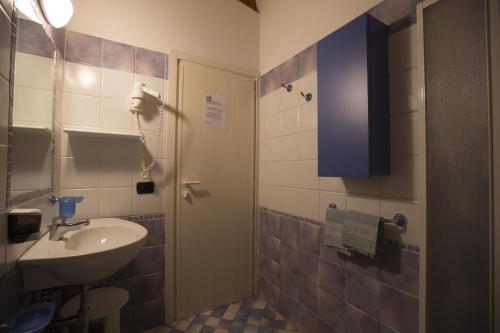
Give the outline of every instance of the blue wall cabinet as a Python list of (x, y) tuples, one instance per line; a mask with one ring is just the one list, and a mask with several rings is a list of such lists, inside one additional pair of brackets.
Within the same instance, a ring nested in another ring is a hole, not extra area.
[(321, 40), (317, 45), (318, 109), (318, 173), (320, 177), (366, 178), (377, 175), (388, 175), (390, 171), (390, 150), (388, 72), (388, 54), (387, 27), (382, 23), (368, 14), (364, 14)]

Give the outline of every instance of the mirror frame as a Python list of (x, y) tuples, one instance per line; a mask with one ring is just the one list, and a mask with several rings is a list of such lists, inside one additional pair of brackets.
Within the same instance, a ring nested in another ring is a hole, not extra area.
[(13, 115), (14, 85), (15, 59), (17, 43), (16, 39), (18, 31), (18, 20), (17, 9), (14, 2), (12, 17), (12, 28), (10, 58), (10, 69), (9, 92), (10, 97), (9, 104), (8, 127), (8, 142), (7, 165), (7, 187), (6, 185), (7, 208), (11, 208), (19, 205), (23, 203), (46, 195), (54, 191), (55, 165), (55, 134), (56, 130), (55, 123), (56, 102), (58, 93), (57, 90), (57, 68), (58, 64), (62, 64), (64, 44), (58, 46), (57, 41), (61, 40), (61, 33), (64, 37), (64, 29), (55, 29), (46, 21), (41, 13), (41, 9), (37, 1), (32, 1), (36, 8), (41, 21), (42, 27), (54, 51), (54, 69), (53, 90), (52, 125), (53, 130), (51, 134), (50, 144), (51, 164), (49, 187), (26, 192), (19, 194), (11, 195), (12, 167), (13, 151)]

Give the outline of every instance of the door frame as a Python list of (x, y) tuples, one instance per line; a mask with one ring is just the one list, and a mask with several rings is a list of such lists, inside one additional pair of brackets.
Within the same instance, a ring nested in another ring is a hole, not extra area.
[(177, 292), (176, 283), (179, 272), (178, 268), (179, 242), (180, 232), (178, 225), (180, 218), (180, 203), (178, 199), (181, 186), (181, 181), (178, 176), (181, 164), (180, 156), (179, 121), (181, 121), (178, 96), (180, 87), (179, 66), (180, 61), (187, 61), (231, 72), (248, 77), (254, 80), (254, 113), (252, 125), (253, 138), (251, 147), (253, 151), (252, 162), (254, 169), (254, 178), (253, 185), (254, 197), (253, 226), (252, 244), (253, 248), (253, 294), (257, 293), (258, 273), (257, 256), (258, 250), (256, 242), (258, 230), (257, 220), (258, 216), (257, 178), (258, 174), (257, 160), (258, 149), (257, 145), (258, 113), (258, 72), (237, 67), (187, 53), (172, 48), (169, 53), (168, 71), (169, 75), (168, 94), (168, 111), (166, 115), (166, 135), (164, 139), (165, 154), (166, 158), (165, 173), (166, 179), (162, 194), (165, 214), (165, 245), (164, 262), (165, 272), (164, 276), (165, 294), (165, 324), (168, 325), (177, 320)]

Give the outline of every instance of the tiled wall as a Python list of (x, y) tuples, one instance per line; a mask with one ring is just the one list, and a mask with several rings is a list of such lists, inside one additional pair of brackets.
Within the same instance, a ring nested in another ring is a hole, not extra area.
[[(422, 125), (418, 103), (418, 71), (415, 24), (391, 33), (389, 39), (391, 140), (391, 175), (366, 179), (321, 178), (317, 176), (317, 98), (315, 52), (314, 45), (265, 74), (261, 78), (259, 121), (259, 204), (261, 209), (270, 209), (274, 212), (261, 214), (260, 264), (262, 288), (267, 300), (305, 332), (418, 332), (419, 247), (421, 243), (420, 227), (424, 222), (420, 212), (424, 180), (422, 176), (420, 150), (426, 142), (419, 135)], [(321, 246), (322, 223), (329, 203), (335, 203), (338, 207), (391, 218), (396, 212), (404, 213), (408, 218), (408, 227), (402, 230), (388, 224), (385, 229), (385, 238), (395, 245), (378, 254), (375, 261), (359, 258), (349, 259), (338, 257), (334, 251)], [(291, 94), (281, 87), (281, 82), (294, 85)], [(300, 92), (312, 94), (313, 99), (306, 103)]]
[[(140, 224), (148, 230), (148, 237), (143, 247), (135, 259), (125, 267), (111, 276), (94, 284), (95, 287), (106, 286), (111, 286), (126, 289), (129, 293), (130, 298), (121, 311), (121, 333), (141, 332), (147, 329), (163, 325), (164, 308), (165, 304), (164, 297), (164, 220), (163, 214), (149, 214), (123, 218)], [(63, 302), (78, 293), (76, 287), (64, 287), (62, 293)]]
[[(117, 285), (129, 290), (131, 299), (123, 311), (124, 331), (137, 332), (162, 323), (164, 311), (163, 287), (164, 279), (164, 221), (161, 202), (163, 147), (154, 157), (159, 162), (153, 173), (158, 190), (152, 195), (136, 196), (134, 182), (140, 178), (136, 157), (151, 154), (152, 136), (157, 129), (158, 115), (150, 112), (155, 108), (149, 104), (146, 120), (141, 119), (141, 125), (146, 134), (146, 145), (131, 140), (97, 139), (86, 137), (69, 138), (63, 130), (64, 125), (95, 127), (116, 130), (137, 130), (137, 125), (128, 109), (128, 97), (132, 89), (133, 81), (137, 79), (164, 95), (167, 87), (167, 55), (75, 33), (67, 32), (67, 38), (62, 38), (61, 51), (66, 53), (66, 61), (59, 60), (56, 69), (56, 86), (54, 131), (55, 135), (54, 192), (57, 196), (66, 194), (85, 195), (85, 200), (79, 208), (79, 216), (92, 217), (123, 216), (145, 226), (149, 232), (147, 243), (132, 263), (112, 277), (96, 285)], [(20, 273), (15, 265), (16, 261), (35, 241), (18, 244), (8, 244), (6, 239), (7, 221), (5, 206), (6, 171), (0, 169), (0, 241), (0, 323), (4, 322), (19, 308), (31, 301), (23, 291)], [(42, 208), (43, 218), (41, 230), (45, 231), (48, 223), (57, 213), (57, 206), (49, 207), (45, 196), (10, 207)], [(0, 23), (2, 27), (0, 37), (0, 52), (10, 53), (10, 20), (0, 11)], [(7, 148), (8, 118), (9, 99), (0, 98), (0, 103), (8, 103), (0, 109), (1, 122), (0, 132), (5, 134), (5, 145), (0, 144), (0, 156), (3, 160), (8, 155), (1, 148)], [(5, 63), (5, 76), (3, 63), (6, 58), (2, 53), (0, 79), (7, 85), (5, 95), (9, 96), (9, 84), (10, 61)], [(33, 44), (34, 49), (42, 46)], [(14, 89), (11, 79), (10, 90)]]
[(385, 243), (382, 254), (373, 259), (363, 256), (348, 257), (322, 244), (323, 226), (302, 218), (261, 208), (259, 216), (260, 238), (260, 289), (268, 303), (283, 315), (303, 333), (331, 332), (358, 332), (362, 333), (381, 332), (418, 332), (419, 308), (418, 294), (419, 286), (419, 254), (417, 248), (403, 249), (397, 243)]
[[(420, 204), (423, 181), (421, 176), (420, 157), (420, 147), (426, 143), (419, 136), (420, 126), (425, 126), (420, 121), (417, 99), (417, 90), (416, 29), (413, 25), (389, 36), (390, 61), (391, 162), (391, 176), (366, 179), (324, 178), (317, 177), (317, 87), (315, 67), (315, 46), (309, 48), (261, 77), (261, 92), (259, 118), (260, 127), (259, 140), (259, 202), (261, 206), (319, 221), (323, 221), (327, 206), (334, 201), (341, 210), (345, 208), (390, 218), (397, 212), (405, 213), (409, 220), (408, 228), (402, 231), (392, 226), (386, 227), (386, 237), (416, 245), (420, 245)], [(290, 94), (280, 86), (281, 82), (293, 84), (293, 90)], [(312, 93), (313, 99), (309, 102), (305, 101), (299, 92)]]
[[(56, 154), (56, 164), (60, 164), (61, 172), (60, 182), (63, 195), (84, 195), (86, 199), (78, 206), (77, 215), (84, 217), (103, 217), (162, 212), (161, 190), (164, 180), (162, 176), (165, 164), (162, 139), (157, 153), (153, 150), (158, 128), (159, 112), (155, 105), (149, 104), (144, 115), (139, 117), (139, 122), (129, 110), (130, 96), (135, 81), (140, 81), (165, 96), (167, 89), (167, 68), (168, 58), (165, 54), (78, 33), (66, 31), (62, 126), (68, 126), (131, 132), (141, 127), (145, 135), (145, 144), (137, 139), (96, 138), (84, 136), (70, 136), (62, 130), (61, 135), (60, 149)], [(135, 188), (136, 182), (141, 181), (138, 159), (142, 157), (148, 160), (151, 156), (158, 162), (153, 172), (153, 178), (156, 183), (156, 189), (154, 194), (137, 195)]]

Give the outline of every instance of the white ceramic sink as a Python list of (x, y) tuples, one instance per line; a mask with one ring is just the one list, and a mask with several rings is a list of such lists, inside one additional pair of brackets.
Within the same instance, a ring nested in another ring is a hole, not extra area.
[(131, 261), (137, 254), (145, 241), (147, 234), (147, 230), (138, 224), (117, 218), (105, 218), (101, 219), (90, 219), (90, 225), (73, 228), (62, 234), (63, 238), (58, 241), (51, 241), (47, 233), (28, 250), (18, 261), (21, 268), (25, 287), (27, 291), (75, 284), (90, 283), (104, 278), (114, 273)]

